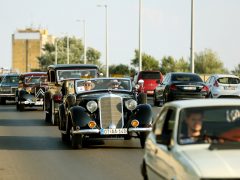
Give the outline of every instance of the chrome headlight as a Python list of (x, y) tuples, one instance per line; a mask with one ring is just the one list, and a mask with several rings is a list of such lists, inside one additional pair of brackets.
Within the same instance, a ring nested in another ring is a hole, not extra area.
[(94, 101), (89, 101), (86, 106), (89, 112), (90, 111), (92, 113), (97, 110), (98, 106), (96, 102)]
[(135, 100), (131, 99), (126, 101), (125, 100), (125, 105), (127, 109), (132, 111), (132, 110), (136, 109), (137, 105), (137, 102)]

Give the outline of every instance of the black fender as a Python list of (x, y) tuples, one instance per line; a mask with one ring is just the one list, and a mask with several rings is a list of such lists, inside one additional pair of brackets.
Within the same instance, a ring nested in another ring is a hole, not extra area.
[(51, 92), (48, 91), (44, 93), (44, 109), (45, 111), (49, 111), (49, 110), (51, 106), (51, 95), (52, 97)]
[(81, 128), (79, 129), (84, 128), (88, 128), (88, 123), (92, 120), (89, 116), (89, 114), (88, 114), (86, 109), (80, 106), (74, 106), (69, 109), (68, 116), (71, 116), (67, 119), (69, 120), (69, 118), (71, 118), (71, 122), (73, 127), (78, 126)]
[(66, 119), (65, 108), (64, 104), (61, 104), (59, 107), (59, 130), (66, 130)]
[(18, 96), (19, 100), (27, 100), (23, 97), (28, 94), (29, 94), (27, 91), (22, 89), (23, 90), (19, 90), (18, 92)]
[(138, 105), (136, 109), (132, 112), (132, 116), (131, 114), (128, 124), (128, 128), (130, 126), (131, 122), (131, 121), (135, 119), (139, 121), (139, 127), (148, 127), (152, 124), (153, 114), (151, 106), (148, 104), (141, 104), (139, 105)]

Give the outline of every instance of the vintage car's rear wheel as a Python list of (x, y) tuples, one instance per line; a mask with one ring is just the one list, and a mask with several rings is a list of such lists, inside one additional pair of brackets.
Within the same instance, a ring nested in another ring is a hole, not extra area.
[(4, 98), (0, 98), (0, 103), (1, 105), (5, 105), (6, 103), (6, 99)]
[(140, 139), (140, 143), (142, 148), (146, 147), (145, 146), (145, 143), (147, 135), (147, 133), (145, 132), (140, 132), (140, 136), (139, 134)]
[(71, 140), (71, 144), (73, 149), (79, 149), (83, 148), (83, 136), (80, 134), (73, 134)]

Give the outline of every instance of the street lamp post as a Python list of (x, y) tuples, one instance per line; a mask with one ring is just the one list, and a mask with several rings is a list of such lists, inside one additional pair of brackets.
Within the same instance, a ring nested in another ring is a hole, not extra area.
[(108, 6), (106, 5), (98, 5), (98, 7), (104, 7), (105, 9), (105, 19), (106, 19), (105, 21), (106, 25), (105, 23), (106, 29), (106, 38), (105, 36), (106, 40), (106, 77), (109, 77), (109, 62), (108, 57), (109, 59), (108, 54)]
[(67, 34), (67, 64), (69, 64), (69, 36)]
[(142, 69), (142, 0), (139, 0), (139, 71), (143, 70)]
[(195, 70), (194, 69), (194, 65), (195, 67), (194, 62), (194, 0), (191, 0), (191, 54), (190, 52), (191, 56), (190, 54), (191, 58), (191, 71), (193, 74)]
[(57, 44), (58, 40), (56, 37), (55, 42), (55, 64), (58, 64), (57, 57), (58, 59), (58, 51), (57, 53), (58, 49), (58, 48)]
[(83, 39), (84, 47), (84, 55), (83, 53), (84, 57), (84, 64), (86, 64), (87, 63), (86, 52), (87, 51), (86, 46), (86, 21), (84, 20), (77, 20), (77, 22), (83, 22), (84, 30), (83, 38), (84, 40)]

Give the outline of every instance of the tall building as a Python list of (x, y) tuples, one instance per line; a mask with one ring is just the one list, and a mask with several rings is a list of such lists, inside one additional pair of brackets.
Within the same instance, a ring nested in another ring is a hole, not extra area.
[(48, 34), (48, 31), (45, 29), (38, 29), (26, 28), (28, 29), (21, 30), (17, 30), (12, 36), (12, 69), (20, 73), (33, 71), (31, 70), (35, 69), (39, 69), (39, 63), (37, 57), (41, 56), (44, 52), (42, 51), (43, 47), (47, 42), (52, 43), (54, 43), (54, 37)]

